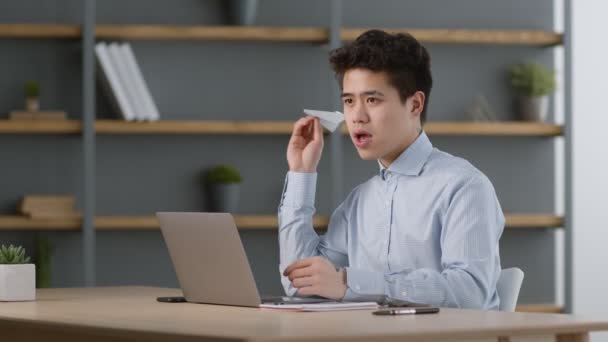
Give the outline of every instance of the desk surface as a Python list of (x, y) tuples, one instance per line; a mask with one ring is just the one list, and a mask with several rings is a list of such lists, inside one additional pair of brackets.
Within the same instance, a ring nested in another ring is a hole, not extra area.
[(170, 336), (172, 340), (193, 340), (199, 337), (221, 340), (253, 341), (264, 340), (358, 340), (395, 340), (395, 338), (462, 339), (541, 334), (575, 334), (599, 330), (608, 330), (608, 319), (590, 319), (569, 315), (553, 314), (488, 312), (471, 310), (443, 309), (437, 315), (375, 316), (368, 310), (321, 313), (283, 312), (262, 309), (183, 303), (157, 303), (156, 296), (180, 295), (180, 291), (175, 289), (144, 287), (102, 287), (97, 288), (47, 289), (37, 290), (38, 299), (34, 302), (22, 302), (0, 303), (0, 328), (4, 333), (6, 327), (13, 327), (15, 331), (43, 326), (47, 329), (89, 331), (97, 336), (130, 338), (147, 336), (150, 340)]

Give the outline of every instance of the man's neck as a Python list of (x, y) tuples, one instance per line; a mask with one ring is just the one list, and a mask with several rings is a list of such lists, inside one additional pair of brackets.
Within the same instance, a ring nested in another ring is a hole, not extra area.
[(416, 135), (412, 138), (406, 139), (402, 145), (393, 152), (388, 154), (388, 155), (379, 159), (380, 164), (385, 168), (389, 168), (392, 163), (414, 143), (423, 131), (422, 128), (419, 128)]

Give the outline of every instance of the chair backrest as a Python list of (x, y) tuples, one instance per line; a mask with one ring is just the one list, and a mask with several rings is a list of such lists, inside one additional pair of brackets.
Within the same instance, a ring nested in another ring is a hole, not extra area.
[(497, 290), (500, 301), (499, 310), (512, 312), (515, 311), (516, 306), (520, 290), (524, 276), (524, 272), (518, 268), (508, 268), (501, 271), (497, 285)]

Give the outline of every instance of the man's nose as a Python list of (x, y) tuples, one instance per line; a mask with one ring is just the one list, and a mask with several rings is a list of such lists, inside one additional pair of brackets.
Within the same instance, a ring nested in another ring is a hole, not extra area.
[(356, 123), (361, 122), (366, 122), (368, 117), (367, 110), (364, 105), (358, 104), (353, 108), (352, 115), (352, 121)]

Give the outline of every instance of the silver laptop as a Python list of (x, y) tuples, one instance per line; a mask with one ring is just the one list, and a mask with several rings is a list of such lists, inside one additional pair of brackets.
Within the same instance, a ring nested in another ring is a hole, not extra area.
[(263, 303), (316, 303), (330, 300), (319, 297), (288, 297), (278, 296), (261, 298), (232, 215), (228, 213), (208, 213), (160, 212), (156, 214), (160, 222), (161, 231), (168, 249), (176, 274), (187, 302), (256, 307)]

